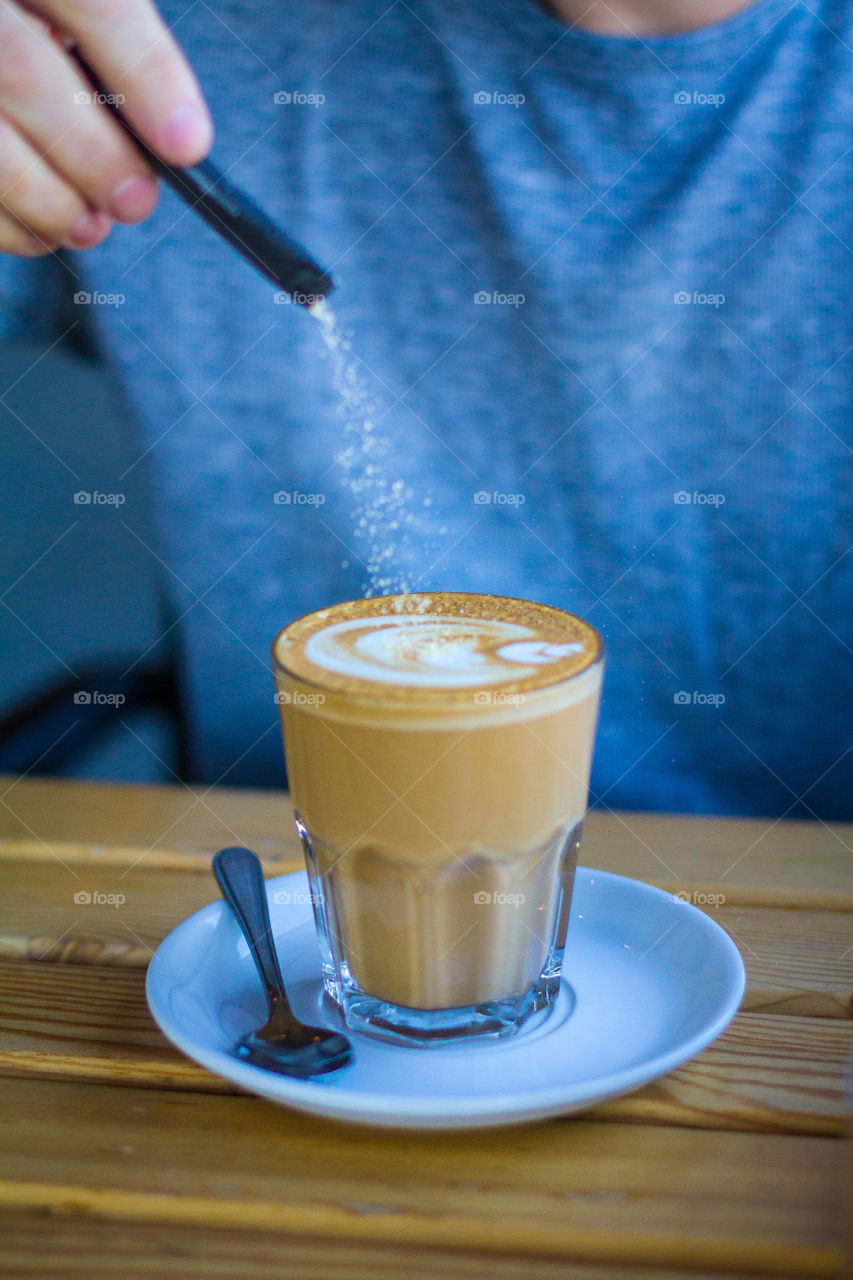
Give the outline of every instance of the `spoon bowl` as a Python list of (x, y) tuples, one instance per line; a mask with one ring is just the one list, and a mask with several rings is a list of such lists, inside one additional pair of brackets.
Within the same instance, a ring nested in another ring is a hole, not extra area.
[(344, 1035), (330, 1030), (301, 1023), (294, 1025), (293, 1014), (288, 1015), (277, 1005), (272, 1017), (260, 1028), (243, 1036), (235, 1048), (236, 1055), (244, 1060), (271, 1070), (276, 1070), (289, 1075), (306, 1077), (335, 1070), (348, 1064), (353, 1058), (352, 1046)]

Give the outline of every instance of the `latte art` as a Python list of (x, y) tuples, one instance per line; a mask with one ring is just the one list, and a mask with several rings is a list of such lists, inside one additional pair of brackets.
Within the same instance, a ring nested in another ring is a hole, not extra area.
[(305, 655), (312, 664), (354, 679), (443, 688), (479, 687), (530, 675), (544, 663), (557, 661), (584, 650), (581, 644), (548, 645), (541, 642), (530, 628), (503, 621), (423, 614), (395, 614), (338, 622), (311, 636), (305, 646)]
[(357, 693), (377, 701), (436, 706), (447, 701), (469, 705), (477, 690), (525, 693), (560, 685), (589, 669), (600, 660), (600, 640), (594, 630), (581, 620), (562, 611), (533, 602), (471, 594), (440, 592), (379, 597), (335, 605), (297, 619), (280, 634), (274, 646), (277, 663), (295, 680), (323, 688), (328, 695)]

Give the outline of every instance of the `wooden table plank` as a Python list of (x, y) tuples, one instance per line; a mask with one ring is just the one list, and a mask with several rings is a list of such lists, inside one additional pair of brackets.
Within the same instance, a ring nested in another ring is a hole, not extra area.
[[(93, 852), (90, 846), (56, 842), (56, 857), (37, 844), (8, 843), (0, 852), (0, 957), (63, 959), (68, 962), (144, 966), (161, 939), (185, 917), (219, 896), (206, 859), (172, 851), (143, 854), (137, 847), (109, 847)], [(707, 893), (691, 891), (698, 904), (734, 936), (745, 960), (749, 983), (744, 1006), (747, 1010), (843, 1018), (853, 1018), (853, 915), (840, 911), (708, 904)], [(303, 866), (301, 852), (284, 861), (267, 860), (267, 871), (274, 875)], [(93, 901), (74, 902), (81, 893)]]
[(289, 798), (285, 792), (224, 788), (85, 783), (74, 780), (0, 777), (0, 839), (77, 842), (98, 845), (128, 845), (143, 848), (213, 853), (221, 846), (237, 843), (251, 843), (261, 857), (279, 857), (299, 852)]
[[(286, 796), (279, 794), (94, 785), (29, 779), (0, 785), (0, 952), (19, 958), (0, 964), (0, 1102), (11, 1122), (0, 1139), (0, 1222), (11, 1227), (10, 1275), (22, 1275), (48, 1211), (51, 1275), (293, 1275), (310, 1274), (473, 1276), (623, 1280), (655, 1276), (831, 1275), (838, 1269), (836, 1192), (845, 1174), (838, 1160), (851, 1145), (822, 1135), (840, 1131), (839, 1086), (843, 1043), (851, 1032), (853, 827), (593, 813), (588, 820), (584, 862), (656, 883), (692, 898), (732, 933), (744, 953), (750, 978), (745, 1008), (725, 1035), (697, 1059), (640, 1091), (578, 1118), (494, 1133), (425, 1135), (368, 1131), (316, 1120), (236, 1092), (167, 1047), (144, 1009), (141, 981), (150, 949), (178, 921), (217, 895), (207, 867), (213, 849), (234, 841), (256, 846), (273, 874), (302, 864)], [(125, 894), (121, 904), (73, 902), (79, 893)], [(19, 957), (42, 954), (49, 943), (68, 964), (32, 963)], [(231, 1261), (249, 1241), (256, 1246), (245, 1271)], [(36, 1002), (46, 995), (55, 1002), (48, 1013), (35, 1016)]]
[[(143, 857), (140, 848), (108, 848), (95, 854), (85, 846), (59, 845), (59, 858), (32, 847), (18, 858), (18, 845), (0, 849), (0, 954), (39, 958), (50, 944), (61, 939), (66, 949), (55, 954), (79, 963), (88, 961), (145, 965), (164, 936), (189, 915), (220, 896), (210, 869), (210, 859), (194, 856), (184, 863), (160, 854)], [(276, 874), (305, 865), (300, 852), (298, 861), (267, 865)], [(104, 957), (97, 950), (98, 943), (110, 946), (110, 956)], [(24, 951), (25, 939), (32, 940)]]
[(6, 1080), (2, 1091), (8, 1122), (0, 1138), (0, 1208), (74, 1213), (96, 1218), (367, 1241), (614, 1264), (769, 1272), (781, 1275), (832, 1275), (838, 1267), (838, 1158), (845, 1144), (822, 1138), (692, 1131), (657, 1126), (604, 1125), (588, 1120), (556, 1121), (513, 1130), (441, 1135), (375, 1131), (365, 1143), (363, 1131), (303, 1116), (252, 1098), (109, 1087)]
[[(844, 1124), (842, 1088), (846, 1055), (853, 1044), (853, 1022), (742, 1013), (716, 1042), (695, 1059), (664, 1078), (590, 1112), (600, 1119), (771, 1132), (841, 1134)], [(147, 1011), (142, 970), (91, 966), (34, 964), (0, 961), (0, 1074), (234, 1093), (235, 1087), (191, 1062), (169, 1045)]]
[[(0, 1280), (22, 1280), (26, 1277), (50, 1275), (51, 1280), (114, 1280), (138, 1275), (144, 1280), (168, 1276), (169, 1280), (300, 1280), (327, 1280), (327, 1276), (354, 1280), (498, 1280), (656, 1280), (647, 1267), (594, 1265), (557, 1259), (492, 1254), (487, 1258), (474, 1252), (347, 1240), (301, 1239), (276, 1232), (256, 1232), (138, 1224), (54, 1216), (47, 1227), (43, 1213), (0, 1213), (0, 1237), (3, 1241), (3, 1255), (0, 1259)], [(702, 1272), (702, 1280), (773, 1280), (769, 1273)], [(666, 1280), (698, 1280), (696, 1271), (666, 1271)]]
[[(853, 824), (749, 819), (716, 819), (703, 821), (670, 815), (591, 812), (587, 817), (583, 859), (588, 864), (676, 889), (700, 886), (727, 894), (729, 903), (749, 901), (762, 905), (850, 906), (853, 895)], [(263, 858), (281, 858), (298, 853), (289, 800), (284, 792), (82, 783), (58, 780), (0, 778), (0, 839), (136, 845), (142, 848), (212, 852), (226, 843), (250, 843)]]
[(853, 1018), (853, 916), (851, 912), (727, 905), (717, 908), (703, 907), (733, 938), (740, 950), (747, 969), (748, 985), (742, 1008), (757, 1012), (845, 1018)]

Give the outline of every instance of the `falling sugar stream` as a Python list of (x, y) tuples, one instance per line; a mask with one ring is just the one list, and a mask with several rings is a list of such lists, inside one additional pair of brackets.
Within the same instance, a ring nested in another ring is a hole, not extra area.
[(309, 309), (321, 326), (325, 351), (331, 363), (333, 385), (339, 397), (339, 414), (343, 423), (344, 448), (336, 460), (343, 472), (345, 485), (353, 500), (352, 515), (355, 535), (363, 549), (361, 555), (368, 576), (363, 590), (366, 597), (411, 592), (412, 584), (403, 566), (403, 553), (418, 524), (412, 506), (413, 492), (402, 478), (390, 479), (387, 464), (392, 448), (390, 439), (378, 429), (378, 406), (368, 390), (358, 367), (358, 360), (347, 337), (342, 333), (329, 303), (321, 300)]

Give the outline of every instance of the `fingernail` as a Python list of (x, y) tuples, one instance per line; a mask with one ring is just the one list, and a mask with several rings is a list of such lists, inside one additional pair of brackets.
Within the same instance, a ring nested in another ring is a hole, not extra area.
[(68, 242), (72, 247), (83, 248), (91, 247), (100, 242), (110, 229), (112, 224), (110, 218), (104, 213), (97, 211), (88, 211), (77, 223), (68, 236)]
[(132, 222), (142, 219), (150, 212), (157, 200), (157, 183), (152, 179), (139, 174), (123, 181), (113, 193), (110, 205), (111, 213), (121, 221)]
[(209, 148), (212, 140), (212, 126), (208, 115), (197, 107), (184, 104), (176, 109), (160, 131), (159, 148), (168, 159), (177, 164), (190, 164), (200, 159)]

